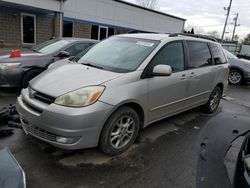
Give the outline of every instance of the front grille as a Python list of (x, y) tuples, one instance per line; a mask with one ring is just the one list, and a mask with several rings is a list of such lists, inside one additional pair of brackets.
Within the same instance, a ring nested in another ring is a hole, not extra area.
[(54, 134), (39, 128), (33, 125), (28, 124), (24, 123), (23, 122), (24, 129), (25, 127), (26, 132), (30, 133), (30, 134), (38, 137), (41, 138), (51, 141), (56, 142), (56, 135)]
[(38, 100), (47, 104), (52, 104), (55, 100), (55, 98), (39, 92), (37, 92), (34, 94), (34, 98)]

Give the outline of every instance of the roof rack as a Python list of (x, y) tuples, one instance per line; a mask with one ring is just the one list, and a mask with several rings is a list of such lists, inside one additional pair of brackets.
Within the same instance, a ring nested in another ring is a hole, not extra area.
[(187, 36), (192, 37), (205, 39), (210, 40), (216, 42), (218, 42), (215, 38), (204, 35), (196, 34), (181, 33), (173, 33), (168, 36), (170, 37), (176, 37), (180, 35), (183, 36)]

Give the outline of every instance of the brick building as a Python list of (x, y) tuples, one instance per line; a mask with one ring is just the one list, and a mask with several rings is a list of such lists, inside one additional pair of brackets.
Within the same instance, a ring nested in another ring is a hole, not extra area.
[(141, 31), (167, 33), (168, 32), (181, 32), (183, 29), (185, 21), (186, 20), (175, 16), (152, 10), (119, 0), (0, 0), (0, 47), (20, 46), (27, 47), (35, 45), (55, 37), (74, 37), (98, 39), (101, 40), (111, 35), (125, 33), (132, 31)]

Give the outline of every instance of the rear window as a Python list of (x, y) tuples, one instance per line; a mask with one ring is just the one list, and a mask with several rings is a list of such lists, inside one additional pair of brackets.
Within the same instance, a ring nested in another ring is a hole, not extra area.
[(187, 41), (188, 50), (189, 54), (189, 60), (188, 67), (189, 69), (193, 68), (197, 68), (207, 66), (212, 65), (212, 60), (210, 51), (207, 43), (203, 42), (189, 41)]
[(220, 45), (212, 43), (210, 43), (210, 46), (212, 50), (212, 52), (214, 56), (215, 65), (216, 64), (222, 64), (227, 63), (227, 61), (225, 55), (224, 55), (222, 47)]

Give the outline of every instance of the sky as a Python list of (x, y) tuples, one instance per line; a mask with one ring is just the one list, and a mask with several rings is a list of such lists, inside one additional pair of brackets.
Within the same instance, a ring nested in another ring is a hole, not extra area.
[[(229, 6), (229, 0), (158, 0), (158, 5), (159, 9), (158, 10), (166, 13), (181, 17), (187, 19), (185, 26), (187, 28), (194, 26), (198, 32), (204, 32), (203, 35), (207, 32), (215, 30), (219, 32), (220, 36), (223, 30), (224, 25), (227, 11), (224, 10), (224, 8)], [(239, 18), (238, 22), (240, 26), (236, 28), (236, 33), (242, 40), (246, 35), (250, 33), (250, 0), (232, 0), (232, 6), (228, 22), (227, 32), (224, 37), (232, 38), (233, 29), (234, 25), (233, 25), (235, 14), (239, 12)], [(125, 0), (132, 3), (136, 3), (136, 0)]]

